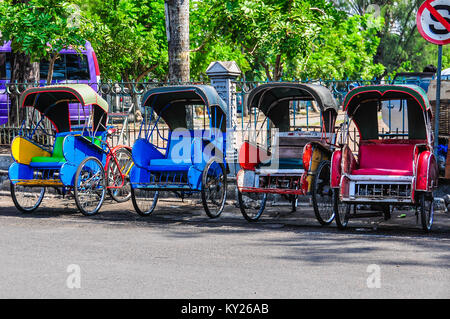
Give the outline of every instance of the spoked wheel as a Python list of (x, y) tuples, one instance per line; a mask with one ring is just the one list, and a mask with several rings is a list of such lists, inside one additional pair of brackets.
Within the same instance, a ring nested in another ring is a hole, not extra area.
[(339, 201), (339, 190), (335, 189), (333, 191), (333, 207), (336, 223), (338, 228), (342, 230), (346, 228), (347, 227), (350, 213), (351, 205), (344, 203), (343, 203)]
[(10, 188), (12, 199), (17, 209), (23, 213), (31, 213), (37, 209), (40, 205), (43, 199), (45, 192), (45, 187), (34, 187), (19, 185), (11, 183)]
[(211, 158), (205, 167), (202, 174), (202, 183), (201, 194), (203, 206), (206, 213), (210, 218), (215, 218), (221, 215), (224, 208), (227, 194), (227, 178), (224, 164), (219, 162), (216, 158)]
[(431, 230), (433, 222), (434, 212), (434, 204), (433, 197), (431, 194), (421, 193), (419, 196), (419, 205), (421, 220), (422, 228), (425, 232), (429, 232)]
[(97, 213), (102, 205), (106, 194), (106, 185), (105, 172), (102, 164), (96, 157), (88, 157), (82, 161), (77, 170), (74, 182), (74, 194), (76, 205), (83, 215), (90, 216)]
[[(130, 199), (131, 195), (131, 189), (129, 181), (129, 173), (130, 169), (133, 164), (131, 152), (124, 147), (116, 150), (113, 157), (111, 157), (107, 166), (106, 171), (107, 180), (108, 192), (113, 199), (117, 202), (124, 202)], [(117, 164), (114, 158), (114, 156), (117, 160)]]
[(319, 165), (313, 178), (312, 185), (312, 201), (315, 214), (317, 219), (321, 225), (329, 225), (333, 220), (335, 216), (334, 206), (333, 191), (330, 184), (330, 161), (322, 161)]
[(159, 196), (159, 192), (146, 188), (135, 188), (131, 187), (131, 199), (134, 207), (137, 213), (141, 216), (145, 217), (150, 215), (154, 210), (156, 206)]
[(247, 193), (249, 192), (242, 193), (238, 190), (238, 199), (240, 210), (245, 219), (250, 222), (253, 222), (258, 220), (262, 214), (265, 208), (268, 194), (266, 193)]

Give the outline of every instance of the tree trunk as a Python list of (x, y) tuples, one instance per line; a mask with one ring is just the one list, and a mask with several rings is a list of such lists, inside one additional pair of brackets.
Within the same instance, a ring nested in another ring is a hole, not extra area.
[(273, 81), (278, 81), (281, 79), (283, 66), (282, 65), (281, 56), (279, 53), (276, 58), (276, 62), (275, 63)]
[(60, 54), (56, 53), (52, 55), (49, 61), (49, 67), (46, 81), (47, 85), (50, 85), (52, 81), (54, 70), (54, 66), (56, 61), (59, 57), (59, 55)]
[[(37, 62), (32, 63), (27, 55), (23, 53), (17, 53), (11, 52), (11, 64), (12, 68), (11, 77), (11, 83), (16, 83), (20, 84), (27, 83), (31, 83), (35, 82), (39, 83), (40, 77), (39, 63)], [(10, 99), (11, 97), (10, 115), (9, 119), (11, 124), (13, 123), (20, 124), (23, 118), (23, 113), (18, 104), (20, 95), (15, 94), (15, 89), (11, 94)], [(23, 91), (23, 87), (20, 85), (19, 87), (20, 91)]]
[[(33, 63), (30, 61), (30, 57), (23, 53), (11, 51), (11, 83), (17, 83), (19, 84), (29, 82), (40, 82), (40, 76), (39, 63), (37, 62)], [(10, 96), (11, 104), (10, 103), (9, 121), (12, 125), (13, 123), (19, 124), (23, 118), (23, 110), (18, 106), (20, 96), (16, 94), (15, 89)], [(13, 0), (11, 4), (16, 5), (22, 3), (28, 3), (30, 0)]]
[(190, 59), (189, 54), (190, 50), (189, 33), (189, 0), (166, 0), (165, 3), (166, 25), (166, 32), (168, 43), (169, 71), (169, 82), (189, 82), (190, 78)]

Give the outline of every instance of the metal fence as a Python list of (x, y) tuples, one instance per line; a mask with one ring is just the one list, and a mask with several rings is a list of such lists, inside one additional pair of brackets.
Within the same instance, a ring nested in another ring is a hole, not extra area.
[[(125, 144), (131, 146), (138, 136), (141, 119), (139, 108), (143, 94), (151, 88), (169, 85), (174, 83), (150, 82), (141, 83), (127, 82), (101, 82), (88, 84), (107, 101), (110, 107), (109, 116), (109, 124), (115, 126), (118, 132), (113, 139), (114, 144)], [(268, 81), (235, 81), (235, 91), (231, 95), (237, 109), (237, 118), (233, 119), (236, 124), (235, 139), (237, 149), (245, 138), (251, 125), (255, 125), (263, 121), (254, 110), (249, 112), (245, 105), (248, 93), (257, 86)], [(295, 129), (320, 130), (321, 124), (321, 119), (314, 104), (310, 102), (291, 102), (291, 127)], [(361, 79), (357, 80), (332, 80), (311, 80), (307, 79), (300, 81), (291, 81), (295, 83), (313, 83), (322, 85), (329, 88), (340, 105), (348, 91), (358, 86), (382, 83), (378, 79), (365, 80)], [(0, 98), (0, 108), (7, 109), (10, 114), (13, 107), (18, 115), (19, 112), (18, 98), (13, 99), (15, 103), (11, 104), (11, 96), (18, 97), (26, 88), (43, 84), (39, 83), (8, 83), (0, 85), (0, 96), (6, 96), (6, 101)], [(0, 125), (0, 145), (10, 145), (14, 137), (18, 136), (23, 118), (18, 117), (14, 122), (8, 117), (7, 123)], [(408, 78), (391, 80), (387, 78), (383, 83), (413, 83), (421, 86), (429, 84), (430, 78), (424, 79), (418, 77), (414, 79)], [(345, 116), (342, 112), (338, 117), (336, 125), (340, 125), (344, 120)], [(268, 142), (267, 136), (263, 132), (260, 137), (261, 144)], [(165, 142), (156, 137), (154, 142), (160, 146)], [(161, 130), (163, 136), (167, 137), (168, 131), (164, 126)], [(352, 134), (355, 141), (358, 137), (356, 129), (352, 129)], [(197, 82), (193, 83), (175, 83), (178, 84), (208, 84)]]

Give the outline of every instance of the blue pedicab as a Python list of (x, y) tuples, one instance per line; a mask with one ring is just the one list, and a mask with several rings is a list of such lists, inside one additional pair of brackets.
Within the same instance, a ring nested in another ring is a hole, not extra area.
[[(21, 129), (21, 134), (14, 139), (11, 146), (11, 151), (14, 162), (9, 168), (9, 176), (11, 183), (11, 195), (16, 208), (25, 213), (29, 213), (37, 209), (41, 203), (47, 188), (55, 188), (58, 194), (64, 195), (72, 191), (78, 208), (85, 215), (92, 215), (98, 212), (104, 200), (107, 187), (118, 188), (106, 180), (105, 165), (110, 172), (117, 171), (118, 164), (116, 149), (113, 153), (106, 140), (112, 132), (106, 126), (108, 113), (108, 103), (86, 84), (69, 84), (44, 87), (30, 88), (24, 91), (20, 99), (20, 106), (25, 107), (32, 107), (32, 114), (25, 119)], [(69, 103), (79, 103), (83, 120), (76, 123), (70, 120), (70, 112)], [(47, 137), (50, 145), (41, 145), (42, 137)], [(122, 180), (120, 187), (124, 184)]]
[(133, 205), (138, 214), (142, 216), (148, 216), (154, 211), (159, 195), (163, 192), (172, 192), (182, 198), (200, 192), (203, 206), (207, 215), (211, 218), (218, 217), (224, 209), (227, 191), (227, 165), (224, 157), (226, 141), (225, 137), (226, 125), (226, 104), (219, 96), (213, 87), (204, 85), (193, 85), (189, 86), (174, 86), (154, 88), (144, 94), (141, 107), (143, 118), (138, 138), (135, 142), (132, 149), (132, 156), (134, 164), (130, 172), (131, 196)]

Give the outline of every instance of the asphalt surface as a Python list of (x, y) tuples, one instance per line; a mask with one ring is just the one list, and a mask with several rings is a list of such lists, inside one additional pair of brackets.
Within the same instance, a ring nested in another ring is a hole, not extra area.
[(258, 223), (247, 223), (231, 202), (219, 219), (208, 219), (197, 200), (183, 202), (178, 199), (161, 200), (154, 214), (146, 218), (140, 217), (134, 212), (131, 202), (119, 204), (107, 200), (98, 216), (84, 217), (77, 211), (73, 199), (45, 198), (41, 208), (29, 216), (19, 213), (8, 196), (0, 196), (0, 298), (249, 298), (450, 298), (450, 213), (436, 212), (434, 228), (432, 234), (423, 234), (412, 213), (407, 213), (407, 218), (400, 218), (402, 212), (393, 211), (393, 220), (386, 222), (379, 218), (351, 221), (347, 231), (338, 231), (334, 223), (328, 227), (321, 227), (315, 220), (311, 208), (305, 203), (293, 214), (287, 206), (269, 207)]

